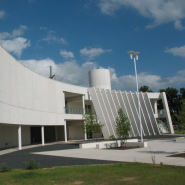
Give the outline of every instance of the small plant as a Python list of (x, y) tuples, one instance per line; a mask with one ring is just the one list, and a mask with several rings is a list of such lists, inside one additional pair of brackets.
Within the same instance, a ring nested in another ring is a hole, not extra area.
[(160, 165), (163, 166), (163, 162), (160, 162)]
[(152, 155), (151, 157), (153, 165), (157, 164), (156, 163), (156, 160), (155, 155)]
[(130, 126), (131, 125), (128, 118), (124, 113), (122, 109), (120, 108), (118, 111), (118, 117), (116, 119), (116, 125), (115, 123), (116, 129), (116, 133), (118, 137), (121, 141), (121, 146), (123, 146), (123, 141), (124, 141), (126, 147), (126, 142), (129, 136)]
[(12, 167), (9, 167), (5, 162), (0, 166), (0, 170), (3, 172), (8, 172), (12, 171)]
[(28, 162), (24, 162), (25, 169), (30, 170), (35, 169), (39, 169), (40, 167), (40, 163), (37, 164), (33, 158), (29, 161)]
[(155, 153), (154, 155), (152, 152), (150, 146), (149, 147), (151, 155), (151, 157), (153, 165), (157, 164), (156, 163)]

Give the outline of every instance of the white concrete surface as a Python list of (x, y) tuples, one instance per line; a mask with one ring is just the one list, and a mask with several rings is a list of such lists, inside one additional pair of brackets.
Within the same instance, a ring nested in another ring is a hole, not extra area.
[(110, 71), (107, 69), (95, 69), (90, 71), (89, 72), (89, 87), (97, 87), (101, 89), (110, 89), (111, 91), (111, 84), (110, 75)]
[(177, 138), (176, 141), (178, 143), (185, 143), (185, 138)]
[(59, 156), (66, 157), (83, 158), (92, 159), (103, 160), (107, 160), (125, 162), (137, 162), (148, 163), (152, 163), (152, 161), (151, 157), (155, 155), (156, 163), (156, 164), (160, 164), (160, 162), (161, 162), (166, 165), (170, 165), (185, 166), (185, 160), (184, 158), (176, 157), (165, 157), (171, 155), (178, 153), (183, 153), (185, 152), (184, 145), (183, 143), (176, 143), (175, 140), (155, 140), (153, 141), (148, 141), (148, 146), (150, 147), (145, 148), (141, 148), (126, 150), (121, 150), (103, 149), (99, 150), (95, 149), (82, 149), (84, 150), (78, 149), (63, 150), (53, 151), (49, 151), (33, 153), (34, 154), (44, 155)]
[[(79, 144), (79, 148), (83, 149), (88, 148), (96, 148), (97, 145), (100, 144), (105, 147), (103, 148), (106, 148), (106, 145), (112, 144), (116, 143), (116, 141), (104, 141), (106, 142), (101, 142), (87, 143)], [(138, 139), (128, 139), (127, 142), (138, 142)], [(120, 142), (122, 141), (118, 140), (118, 142), (117, 140), (118, 146), (120, 146)]]

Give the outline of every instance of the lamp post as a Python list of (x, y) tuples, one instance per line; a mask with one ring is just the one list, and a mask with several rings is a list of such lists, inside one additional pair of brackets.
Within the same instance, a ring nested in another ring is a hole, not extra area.
[[(133, 59), (134, 59), (135, 70), (136, 80), (137, 90), (138, 104), (139, 116), (140, 124), (140, 128), (141, 142), (143, 142), (142, 130), (141, 119), (140, 106), (139, 95), (138, 86), (137, 71), (136, 64), (136, 60), (138, 60), (138, 54), (141, 52), (129, 51), (126, 53), (130, 54), (130, 58)], [(132, 56), (135, 55), (135, 57)]]

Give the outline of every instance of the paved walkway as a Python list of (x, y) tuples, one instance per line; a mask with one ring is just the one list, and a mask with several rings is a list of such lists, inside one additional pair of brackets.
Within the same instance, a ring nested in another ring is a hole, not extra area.
[(70, 157), (66, 157), (47, 155), (37, 155), (33, 153), (35, 153), (55, 151), (59, 151), (66, 150), (66, 151), (70, 150), (72, 151), (79, 148), (79, 144), (65, 144), (61, 142), (57, 142), (59, 143), (51, 143), (44, 146), (38, 145), (30, 145), (25, 147), (24, 146), (22, 150), (18, 150), (18, 148), (9, 149), (0, 151), (0, 165), (5, 162), (7, 164), (13, 168), (24, 168), (24, 164), (23, 163), (30, 160), (34, 158), (36, 162), (41, 164), (41, 167), (45, 167), (43, 168), (49, 167), (62, 166), (83, 165), (105, 164), (109, 164), (116, 163), (115, 161), (107, 160), (101, 160), (81, 158)]
[(63, 150), (53, 151), (35, 152), (31, 154), (39, 155), (65, 157), (67, 157), (85, 159), (103, 160), (119, 162), (137, 162), (148, 163), (152, 163), (152, 156), (156, 158), (155, 159), (156, 164), (160, 164), (160, 162), (163, 162), (163, 164), (172, 165), (185, 166), (185, 160), (184, 158), (176, 157), (167, 157), (167, 156), (179, 153), (185, 153), (185, 144), (183, 143), (177, 143), (172, 139), (158, 139), (160, 140), (156, 140), (148, 141), (148, 147), (146, 148), (141, 148), (126, 150), (116, 150), (104, 149), (98, 150), (100, 149), (75, 149)]

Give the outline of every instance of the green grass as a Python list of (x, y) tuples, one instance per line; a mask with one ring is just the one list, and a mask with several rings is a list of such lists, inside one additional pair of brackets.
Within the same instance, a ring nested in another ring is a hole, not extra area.
[(174, 130), (175, 134), (185, 134), (185, 130), (175, 130), (175, 132)]
[(24, 184), (27, 185), (32, 184), (37, 185), (35, 184), (43, 185), (41, 184), (48, 185), (56, 185), (60, 184), (64, 185), (71, 184), (89, 184), (87, 185), (96, 184), (96, 185), (103, 184), (108, 184), (112, 185), (114, 184), (118, 185), (127, 184), (142, 184), (146, 185), (150, 184), (155, 185), (161, 184), (163, 185), (176, 184), (180, 185), (185, 183), (185, 167), (170, 166), (160, 165), (156, 166), (148, 164), (138, 163), (120, 163), (122, 164), (104, 165), (80, 166), (59, 167), (34, 170), (26, 170), (18, 169), (11, 172), (0, 172), (0, 184), (3, 185), (15, 184), (20, 185)]

